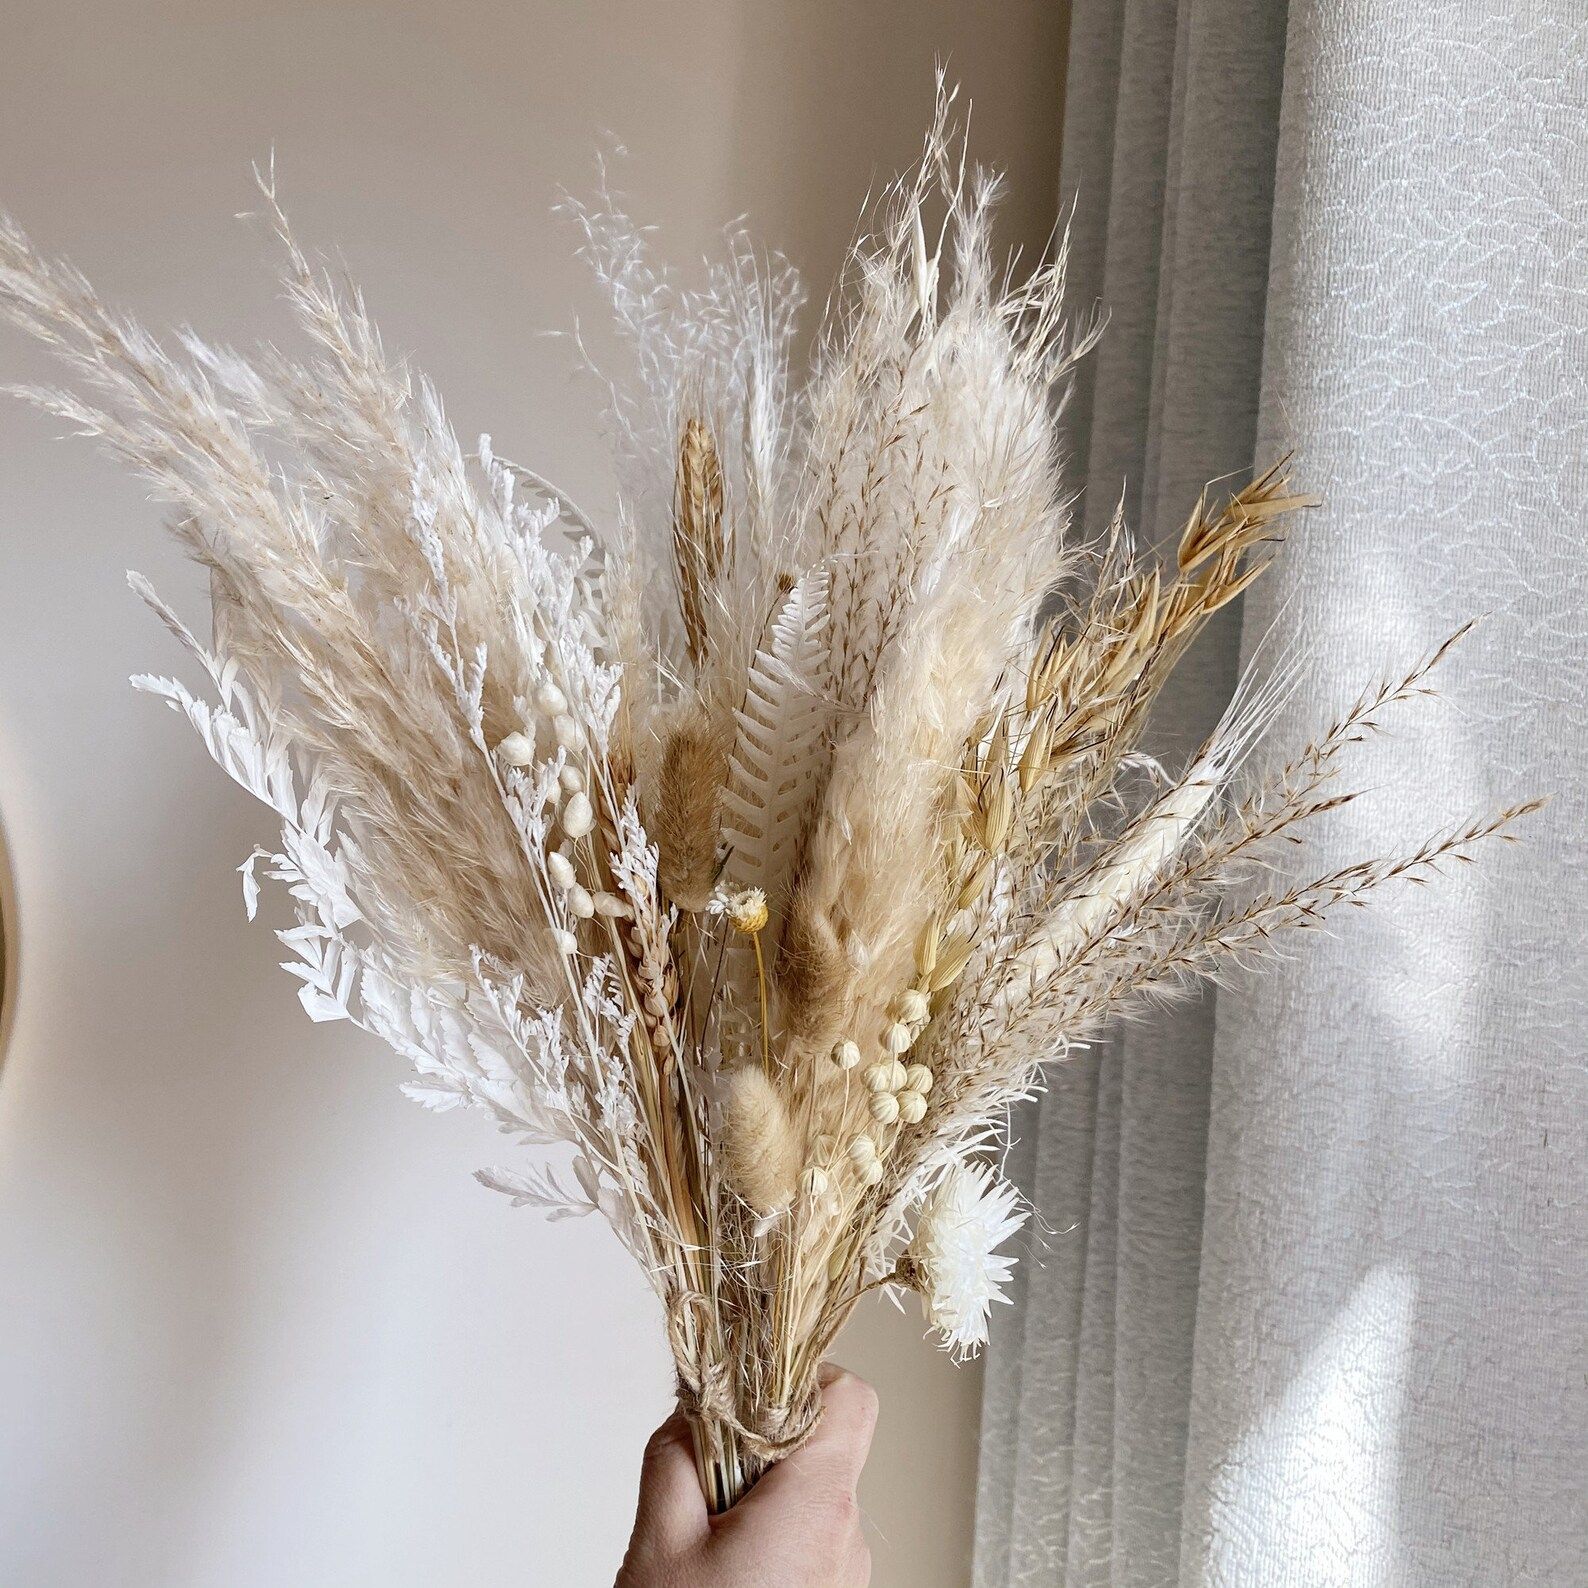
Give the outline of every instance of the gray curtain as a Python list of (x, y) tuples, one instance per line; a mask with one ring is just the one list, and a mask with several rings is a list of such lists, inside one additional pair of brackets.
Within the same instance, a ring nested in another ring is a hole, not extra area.
[(1125, 486), (1134, 521), (1160, 542), (1175, 532), (1204, 480), (1294, 450), (1298, 479), (1324, 496), (1272, 573), (1180, 682), (1165, 747), (1199, 737), (1258, 639), (1277, 618), (1308, 635), (1311, 682), (1275, 728), (1278, 744), (1296, 743), (1379, 673), (1410, 662), (1470, 615), (1491, 615), (1440, 673), (1440, 698), (1403, 712), (1353, 762), (1367, 797), (1317, 833), (1303, 860), (1320, 871), (1536, 792), (1554, 796), (1520, 839), (1431, 889), (1400, 891), (1298, 943), (1278, 973), (1232, 986), (1064, 1067), (1019, 1123), (1013, 1162), (1050, 1229), (1031, 1249), (989, 1352), (978, 1513), (977, 1582), (992, 1585), (1425, 1588), (1588, 1585), (1588, 887), (1588, 162), (1588, 4), (1575, 0), (1290, 0), (1074, 0), (1064, 139), (1064, 199), (1076, 207), (1076, 291), (1111, 310), (1110, 331), (1076, 402), (1076, 472), (1094, 528)]

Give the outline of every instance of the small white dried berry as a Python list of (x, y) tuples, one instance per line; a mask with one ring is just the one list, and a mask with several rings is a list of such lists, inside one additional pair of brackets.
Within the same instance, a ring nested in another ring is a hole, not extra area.
[(525, 733), (515, 731), (505, 736), (499, 743), (496, 750), (498, 757), (508, 765), (521, 767), (531, 765), (535, 758), (535, 750), (533, 742)]
[(535, 703), (539, 710), (552, 717), (567, 713), (568, 703), (562, 690), (553, 682), (548, 680), (540, 685), (535, 693)]
[(569, 797), (561, 813), (560, 823), (563, 830), (569, 837), (576, 839), (586, 836), (594, 827), (594, 815), (588, 796), (581, 791)]

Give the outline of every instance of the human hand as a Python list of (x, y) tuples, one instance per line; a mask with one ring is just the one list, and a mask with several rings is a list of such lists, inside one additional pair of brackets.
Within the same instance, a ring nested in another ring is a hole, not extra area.
[(769, 1470), (739, 1503), (718, 1517), (708, 1513), (694, 1462), (691, 1430), (681, 1413), (668, 1420), (652, 1436), (645, 1450), (635, 1528), (615, 1588), (865, 1588), (870, 1580), (870, 1554), (861, 1532), (856, 1487), (870, 1446), (879, 1404), (870, 1385), (843, 1370), (825, 1366), (822, 1372), (823, 1415), (809, 1440), (796, 1452)]

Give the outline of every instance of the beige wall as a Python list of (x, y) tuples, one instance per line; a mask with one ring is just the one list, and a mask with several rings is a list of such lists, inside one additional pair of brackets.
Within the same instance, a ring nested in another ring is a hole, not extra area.
[[(191, 602), (197, 583), (160, 542), (157, 515), (108, 464), (9, 405), (0, 414), (0, 803), (17, 872), (23, 961), (16, 1023), (0, 1082), (0, 1582), (15, 1588), (255, 1588), (608, 1582), (622, 1545), (639, 1442), (668, 1405), (667, 1366), (648, 1293), (600, 1227), (545, 1223), (474, 1187), (468, 1171), (508, 1150), (480, 1121), (427, 1117), (396, 1093), (397, 1063), (358, 1034), (306, 1024), (261, 930), (245, 925), (232, 870), (269, 822), (214, 774), (180, 724), (124, 685), (129, 671), (178, 665), (172, 646), (123, 588), (129, 564)], [(605, 482), (589, 392), (568, 382), (566, 346), (536, 336), (594, 303), (548, 210), (559, 183), (583, 184), (598, 133), (609, 128), (635, 152), (626, 180), (640, 214), (665, 219), (674, 255), (695, 258), (717, 224), (745, 210), (820, 283), (832, 269), (866, 185), (910, 157), (929, 105), (932, 56), (945, 55), (976, 101), (977, 149), (1016, 176), (1009, 239), (1039, 240), (1053, 216), (1062, 40), (1057, 9), (1041, 3), (736, 4), (371, 3), (143, 4), (60, 0), (10, 9), (0, 53), (0, 205), (156, 324), (182, 319), (239, 342), (281, 329), (260, 237), (229, 218), (251, 203), (247, 165), (275, 146), (281, 189), (305, 237), (342, 248), (397, 346), (412, 351), (448, 392), (455, 420), (600, 500)], [(877, 1307), (845, 1343), (846, 1358), (881, 1387), (886, 1405), (865, 1496), (883, 1588), (966, 1583), (978, 1380), (923, 1344), (918, 1320)], [(2, 338), (0, 378), (44, 375), (35, 351)]]

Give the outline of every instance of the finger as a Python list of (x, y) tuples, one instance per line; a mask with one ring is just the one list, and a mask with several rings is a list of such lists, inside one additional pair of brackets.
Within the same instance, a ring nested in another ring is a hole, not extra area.
[(844, 1588), (869, 1588), (872, 1575), (872, 1559), (869, 1547), (858, 1529), (855, 1533), (840, 1581)]
[(667, 1556), (689, 1549), (709, 1532), (709, 1518), (695, 1463), (692, 1429), (682, 1413), (677, 1413), (658, 1428), (647, 1443), (642, 1462), (639, 1495), (634, 1533), (635, 1543)]
[(846, 1490), (855, 1491), (870, 1449), (879, 1411), (879, 1398), (871, 1385), (852, 1373), (831, 1364), (824, 1364), (821, 1378), (823, 1413), (810, 1439), (797, 1455), (809, 1455), (808, 1465), (818, 1465), (841, 1480)]

